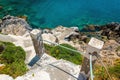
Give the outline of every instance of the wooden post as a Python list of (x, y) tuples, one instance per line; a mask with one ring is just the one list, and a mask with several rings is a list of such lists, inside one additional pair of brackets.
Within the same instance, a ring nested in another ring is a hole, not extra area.
[(90, 64), (89, 66), (90, 62), (89, 64), (90, 61), (89, 58), (90, 60), (89, 56), (92, 55), (93, 59), (92, 57), (92, 61), (93, 67), (97, 58), (96, 56), (100, 51), (102, 48), (104, 44), (104, 42), (99, 40), (95, 38), (91, 38), (91, 39), (88, 44), (86, 52), (84, 56), (83, 64), (82, 65), (78, 79), (79, 80), (89, 80), (90, 74)]

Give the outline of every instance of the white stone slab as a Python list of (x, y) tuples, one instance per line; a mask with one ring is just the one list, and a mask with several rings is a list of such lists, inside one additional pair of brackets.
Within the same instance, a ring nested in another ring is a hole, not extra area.
[[(95, 38), (92, 37), (88, 44), (85, 55), (85, 58), (86, 56), (89, 60), (90, 53), (97, 52), (99, 55), (101, 48), (102, 50), (102, 48), (104, 44), (104, 42)], [(94, 60), (97, 58), (94, 56), (91, 58)]]

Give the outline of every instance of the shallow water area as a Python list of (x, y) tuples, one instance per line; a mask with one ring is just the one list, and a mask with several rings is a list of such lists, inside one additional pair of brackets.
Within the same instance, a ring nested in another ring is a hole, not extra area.
[(84, 27), (86, 25), (93, 24), (98, 25), (105, 24), (111, 22), (120, 22), (120, 0), (19, 0), (0, 0), (0, 18), (1, 18), (6, 15), (21, 16), (26, 16), (27, 18), (27, 20), (32, 27), (41, 28), (53, 28), (59, 25), (68, 26), (66, 27), (76, 26), (80, 28), (80, 29)]

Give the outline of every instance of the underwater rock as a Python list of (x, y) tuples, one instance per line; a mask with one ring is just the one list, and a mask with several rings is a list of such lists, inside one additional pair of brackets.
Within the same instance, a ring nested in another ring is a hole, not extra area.
[(2, 5), (1, 7), (0, 5), (0, 10), (3, 9)]
[(87, 25), (82, 29), (79, 31), (84, 32), (94, 32), (99, 30), (99, 26), (97, 25)]
[(89, 30), (94, 31), (95, 31), (95, 26), (94, 25), (90, 25), (88, 26)]
[(28, 17), (26, 16), (28, 15), (25, 15), (21, 16), (17, 16), (20, 18), (24, 19), (26, 21)]

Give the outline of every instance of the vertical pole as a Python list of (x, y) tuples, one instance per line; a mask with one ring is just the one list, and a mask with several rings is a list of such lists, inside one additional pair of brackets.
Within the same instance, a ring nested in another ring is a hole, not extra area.
[(44, 53), (43, 41), (41, 35), (42, 32), (39, 30), (33, 30), (30, 34), (33, 42), (36, 53), (36, 56), (32, 59), (28, 65), (31, 66), (32, 66), (41, 58)]
[(42, 35), (41, 37), (42, 32), (37, 33), (36, 35), (32, 34), (30, 34), (32, 38), (35, 50), (37, 55), (41, 58), (44, 53), (44, 49), (43, 44)]
[[(80, 73), (78, 78), (78, 80), (89, 80), (90, 76), (91, 73), (90, 73), (90, 64), (92, 64), (92, 67), (94, 67), (94, 64), (95, 64), (96, 60), (93, 60), (93, 61), (91, 60), (91, 63), (90, 63), (90, 59), (88, 59), (88, 58), (84, 57), (83, 63), (81, 67)], [(92, 55), (91, 55), (92, 56)], [(93, 75), (93, 74), (92, 74)], [(93, 76), (92, 77), (93, 77)]]
[(91, 74), (91, 79), (93, 80), (92, 66), (93, 68), (95, 63), (95, 62), (97, 58), (96, 56), (99, 52), (100, 54), (100, 51), (102, 48), (104, 44), (104, 42), (95, 38), (92, 37), (88, 44), (87, 48), (86, 49), (86, 53), (84, 55), (84, 59), (81, 69), (80, 74), (78, 78), (78, 80), (89, 80)]
[(93, 80), (93, 74), (92, 63), (92, 55), (90, 55), (90, 74), (91, 80)]

